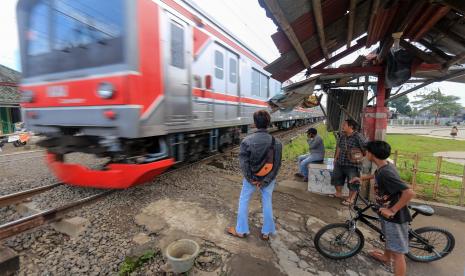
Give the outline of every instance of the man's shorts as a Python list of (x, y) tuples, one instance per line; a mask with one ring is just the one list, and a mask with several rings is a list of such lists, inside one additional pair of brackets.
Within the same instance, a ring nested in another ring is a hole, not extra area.
[(404, 254), (408, 253), (409, 249), (409, 244), (408, 233), (409, 227), (408, 222), (400, 224), (391, 222), (382, 219), (380, 220), (382, 229), (386, 242), (386, 249), (393, 252)]
[(346, 166), (334, 165), (333, 173), (331, 179), (331, 184), (334, 186), (343, 186), (347, 180), (349, 190), (352, 191), (359, 191), (360, 187), (360, 183), (359, 182), (353, 183), (349, 183), (352, 178), (356, 177), (360, 177), (360, 169), (356, 167), (350, 166)]

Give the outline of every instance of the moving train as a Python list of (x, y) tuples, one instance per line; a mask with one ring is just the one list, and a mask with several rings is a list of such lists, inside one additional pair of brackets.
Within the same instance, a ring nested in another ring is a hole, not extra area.
[[(23, 116), (28, 129), (45, 136), (39, 145), (47, 149), (47, 163), (59, 180), (71, 185), (119, 189), (148, 181), (178, 162), (190, 161), (239, 141), (239, 135), (251, 125), (253, 111), (267, 108), (266, 100), (281, 91), (281, 83), (271, 78), (263, 68), (267, 63), (243, 43), (189, 1), (159, 0), (119, 0), (105, 1), (83, 0), (19, 0), (17, 10), (23, 78), (21, 83)], [(272, 117), (273, 124), (280, 129), (317, 120), (322, 115), (315, 109), (297, 109), (287, 113), (275, 112)], [(67, 163), (64, 156), (75, 151), (108, 158), (108, 163), (102, 170), (90, 169), (79, 164)]]

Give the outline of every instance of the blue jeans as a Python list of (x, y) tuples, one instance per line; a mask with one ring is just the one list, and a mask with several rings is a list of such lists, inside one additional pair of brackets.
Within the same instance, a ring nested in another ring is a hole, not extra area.
[[(238, 210), (236, 229), (236, 232), (240, 234), (249, 234), (248, 215), (248, 208), (251, 197), (256, 190), (256, 186), (250, 183), (245, 179), (243, 179), (243, 184), (240, 196)], [(273, 180), (268, 186), (260, 188), (262, 196), (263, 222), (261, 233), (266, 235), (273, 234), (276, 232), (273, 214), (272, 205), (272, 195), (274, 188), (276, 180)]]
[(308, 164), (318, 161), (322, 161), (322, 158), (312, 156), (312, 154), (305, 154), (307, 155), (302, 155), (298, 157), (299, 172), (305, 177), (308, 178)]

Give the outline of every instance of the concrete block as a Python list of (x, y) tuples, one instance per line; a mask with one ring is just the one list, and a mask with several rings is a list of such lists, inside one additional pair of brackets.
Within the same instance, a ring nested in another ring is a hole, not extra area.
[(20, 203), (16, 205), (16, 210), (20, 215), (24, 216), (28, 216), (42, 212), (35, 204), (34, 202), (23, 202), (25, 203)]
[[(327, 195), (336, 193), (335, 187), (331, 183), (331, 175), (334, 167), (332, 158), (326, 158), (324, 164), (308, 164), (308, 186), (307, 191), (320, 194), (325, 194)], [(349, 192), (346, 184), (345, 184), (342, 191), (343, 196), (347, 196)]]
[(20, 267), (19, 259), (19, 255), (18, 255), (11, 249), (7, 247), (1, 246), (0, 247), (0, 276), (8, 276), (16, 274)]
[(80, 217), (75, 217), (67, 219), (63, 219), (57, 222), (52, 223), (51, 226), (57, 231), (65, 234), (73, 238), (75, 238), (85, 231), (87, 227), (90, 223), (88, 219)]

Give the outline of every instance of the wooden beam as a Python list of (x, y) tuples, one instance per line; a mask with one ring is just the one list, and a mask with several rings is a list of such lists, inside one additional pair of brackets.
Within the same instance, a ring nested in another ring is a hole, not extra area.
[(340, 53), (321, 63), (314, 68), (310, 69), (311, 72), (314, 69), (319, 69), (324, 68), (329, 65), (330, 65), (335, 62), (356, 51), (364, 47), (367, 39), (367, 36), (365, 36), (356, 41), (358, 42), (357, 43), (348, 49), (345, 50)]
[(354, 25), (355, 16), (356, 6), (356, 0), (350, 0), (349, 16), (348, 23), (347, 43), (347, 48), (350, 48), (352, 39), (353, 39)]
[(463, 13), (465, 13), (465, 1), (461, 0), (443, 0), (442, 2), (447, 5), (448, 5), (457, 10)]
[(386, 102), (388, 102), (395, 99), (408, 94), (426, 86), (432, 83), (450, 80), (455, 78), (460, 77), (465, 75), (465, 70), (461, 70), (454, 73), (449, 74), (439, 78), (429, 80), (423, 83), (405, 91), (397, 94), (393, 96), (386, 100)]
[(441, 58), (445, 60), (450, 60), (452, 57), (441, 50), (429, 42), (424, 39), (422, 39), (418, 42), (420, 43), (425, 47), (427, 48), (437, 55)]
[(324, 56), (327, 61), (329, 59), (329, 55), (327, 45), (325, 39), (324, 25), (323, 21), (321, 4), (321, 0), (312, 0), (312, 5), (313, 13), (318, 34), (320, 42), (320, 46), (322, 50)]
[(298, 55), (305, 67), (309, 68), (311, 64), (310, 63), (295, 33), (276, 0), (264, 0), (265, 5), (266, 5), (280, 26), (280, 27), (284, 32), (293, 46)]
[(429, 55), (418, 48), (414, 45), (408, 42), (403, 39), (400, 39), (400, 41), (399, 45), (411, 53), (425, 62), (430, 63), (441, 63), (445, 61), (443, 60), (439, 60), (430, 55)]
[(371, 66), (369, 67), (354, 67), (334, 68), (328, 68), (322, 69), (316, 68), (312, 69), (312, 74), (317, 74), (319, 73), (324, 74), (328, 74), (349, 73), (362, 73), (373, 74), (377, 74), (383, 71), (383, 68), (380, 66)]
[(370, 46), (372, 42), (373, 32), (375, 21), (376, 13), (378, 9), (380, 1), (381, 0), (374, 0), (372, 1), (371, 14), (368, 29), (368, 38), (367, 43), (369, 43), (370, 44), (366, 46)]
[(417, 41), (421, 38), (441, 19), (449, 12), (451, 8), (448, 6), (441, 6), (436, 9), (431, 17), (430, 16), (424, 24), (423, 24), (413, 38), (413, 41)]
[(458, 64), (459, 64), (464, 61), (465, 61), (465, 52), (462, 52), (462, 53), (456, 56), (450, 60), (445, 63), (443, 67), (445, 69), (447, 69), (453, 65)]

